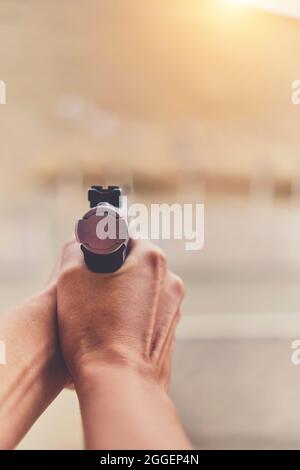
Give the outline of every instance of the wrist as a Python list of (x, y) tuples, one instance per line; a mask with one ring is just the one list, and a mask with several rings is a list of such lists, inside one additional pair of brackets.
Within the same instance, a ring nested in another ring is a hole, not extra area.
[[(83, 369), (84, 373), (74, 381), (83, 420), (86, 447), (90, 449), (159, 449), (163, 438), (167, 439), (167, 432), (170, 428), (176, 430), (177, 423), (176, 418), (176, 411), (172, 401), (160, 385), (158, 380), (154, 379), (152, 373), (147, 373), (143, 370), (130, 367), (122, 367), (114, 365), (90, 365)], [(165, 443), (165, 449), (174, 448)], [(171, 437), (170, 442), (174, 443)]]
[(98, 388), (105, 389), (109, 383), (108, 390), (116, 386), (119, 390), (133, 382), (143, 384), (150, 387), (161, 388), (156, 374), (151, 364), (144, 360), (132, 354), (121, 355), (115, 351), (113, 355), (111, 351), (108, 353), (102, 353), (100, 357), (82, 361), (79, 367), (74, 371), (73, 378), (76, 389), (79, 395), (88, 393), (93, 390)]
[(146, 373), (135, 369), (113, 365), (107, 366), (100, 365), (95, 366), (89, 365), (81, 374), (74, 379), (74, 384), (82, 412), (93, 402), (94, 406), (97, 402), (105, 410), (113, 404), (118, 409), (122, 408), (122, 403), (130, 408), (138, 403), (144, 402), (146, 397), (151, 397), (151, 399), (158, 401), (163, 407), (172, 409), (174, 406), (172, 401), (165, 391), (151, 373)]

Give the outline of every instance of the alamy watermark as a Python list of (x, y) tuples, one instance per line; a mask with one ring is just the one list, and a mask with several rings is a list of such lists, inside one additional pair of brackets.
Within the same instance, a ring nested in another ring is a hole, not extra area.
[(2, 80), (0, 80), (0, 105), (2, 105), (6, 104), (6, 85), (4, 81)]
[(107, 209), (106, 205), (98, 205), (96, 212), (97, 216), (101, 217), (96, 227), (96, 233), (98, 238), (102, 240), (119, 238), (126, 239), (128, 235), (133, 239), (170, 240), (185, 240), (185, 250), (191, 251), (203, 249), (204, 243), (204, 204), (200, 203), (193, 204), (189, 203), (182, 204), (176, 203), (169, 204), (165, 203), (147, 205), (139, 203), (128, 204), (128, 200), (126, 196), (121, 196), (121, 207), (118, 211), (120, 217), (126, 221), (126, 224), (118, 224), (118, 220), (114, 217), (108, 217)]
[(291, 355), (291, 360), (292, 364), (297, 366), (298, 365), (300, 364), (300, 340), (294, 340), (291, 344), (291, 348), (293, 351)]
[(292, 93), (291, 100), (294, 105), (300, 105), (300, 80), (296, 80), (292, 82), (292, 88), (293, 92)]

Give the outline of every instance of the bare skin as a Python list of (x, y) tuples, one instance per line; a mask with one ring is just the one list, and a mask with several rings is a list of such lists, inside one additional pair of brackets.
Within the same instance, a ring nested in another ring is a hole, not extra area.
[(58, 318), (62, 351), (76, 388), (81, 408), (86, 445), (87, 449), (190, 449), (190, 445), (177, 416), (175, 408), (167, 394), (170, 376), (172, 348), (175, 330), (179, 317), (180, 306), (184, 293), (182, 281), (168, 270), (165, 255), (148, 242), (135, 240), (125, 265), (116, 273), (108, 275), (95, 275), (88, 270), (84, 264), (78, 244), (71, 243), (64, 251), (58, 283)]
[(68, 376), (59, 347), (56, 311), (56, 286), (48, 286), (47, 288), (9, 311), (0, 315), (0, 339), (6, 343), (7, 359), (7, 365), (0, 365), (0, 420), (1, 424), (0, 439), (0, 449), (9, 449), (14, 448), (36, 420), (59, 393), (67, 382)]
[(104, 275), (91, 273), (85, 266), (79, 246), (75, 241), (66, 245), (57, 268), (46, 288), (14, 309), (0, 316), (0, 339), (6, 343), (7, 353), (7, 364), (0, 367), (0, 449), (13, 448), (72, 377), (81, 408), (86, 447), (92, 449), (185, 449), (190, 447), (167, 391), (169, 383), (173, 340), (183, 294), (183, 285), (179, 278), (169, 272), (164, 255), (149, 242), (133, 242), (131, 252), (124, 266), (116, 274)]

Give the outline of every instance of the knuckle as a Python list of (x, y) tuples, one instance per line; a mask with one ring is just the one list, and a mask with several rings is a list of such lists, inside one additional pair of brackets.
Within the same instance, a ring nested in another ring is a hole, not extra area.
[(72, 270), (69, 268), (65, 268), (60, 272), (58, 282), (59, 285), (64, 285), (69, 283), (72, 277)]
[(73, 267), (68, 266), (68, 267), (63, 268), (60, 273), (60, 275), (59, 277), (61, 282), (64, 282), (69, 280), (72, 276), (74, 271)]
[(185, 286), (183, 280), (177, 275), (172, 273), (172, 282), (173, 288), (177, 295), (179, 295), (180, 298), (183, 298), (185, 294)]
[(73, 248), (76, 243), (76, 241), (74, 240), (70, 240), (66, 242), (63, 247), (63, 252), (67, 252), (68, 251), (72, 248)]
[(162, 266), (166, 266), (167, 262), (167, 257), (165, 253), (160, 249), (158, 249), (160, 248), (156, 249), (157, 253), (157, 257), (159, 262)]
[(160, 248), (153, 246), (148, 250), (147, 255), (147, 259), (152, 266), (155, 267), (162, 266), (162, 267), (166, 266), (167, 262), (167, 258), (165, 254)]
[(61, 259), (61, 263), (62, 269), (66, 268), (73, 265), (80, 264), (82, 259), (82, 253), (80, 247), (80, 246), (77, 241), (73, 240), (75, 241), (70, 241), (65, 244), (62, 250)]
[(75, 247), (76, 241), (75, 241), (72, 240), (65, 243), (62, 249), (62, 254), (61, 256), (63, 261), (65, 261), (69, 259), (71, 257)]
[(59, 282), (65, 284), (71, 282), (80, 274), (81, 270), (81, 266), (77, 263), (69, 263), (67, 266), (63, 267), (59, 276)]

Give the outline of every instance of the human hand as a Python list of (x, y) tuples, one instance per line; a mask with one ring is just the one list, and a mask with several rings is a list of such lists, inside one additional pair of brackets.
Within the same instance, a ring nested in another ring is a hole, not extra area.
[(119, 271), (109, 274), (96, 274), (89, 271), (85, 265), (78, 242), (69, 242), (63, 250), (57, 286), (58, 310), (58, 319), (61, 345), (65, 360), (75, 382), (85, 369), (91, 367), (119, 366), (132, 369), (155, 380), (166, 389), (169, 383), (171, 355), (175, 329), (179, 318), (180, 306), (184, 293), (183, 283), (179, 278), (168, 270), (166, 256), (150, 242), (132, 240), (130, 252), (125, 263)]

